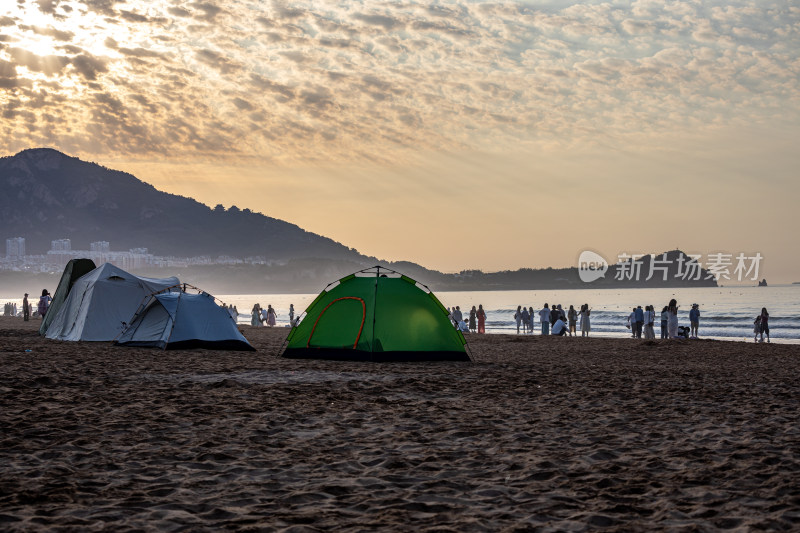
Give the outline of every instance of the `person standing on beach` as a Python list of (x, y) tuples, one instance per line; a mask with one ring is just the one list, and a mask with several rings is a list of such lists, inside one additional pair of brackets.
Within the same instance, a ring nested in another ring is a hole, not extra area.
[(522, 307), (521, 314), (521, 320), (522, 324), (523, 334), (527, 334), (530, 321), (530, 317), (528, 311), (526, 307)]
[(661, 339), (668, 339), (668, 306), (664, 306), (661, 313)]
[(266, 321), (268, 327), (273, 327), (277, 324), (276, 323), (277, 314), (270, 304), (268, 304)]
[(646, 339), (655, 339), (654, 327), (655, 313), (654, 308), (651, 304), (645, 307), (644, 318), (644, 333)]
[(550, 331), (552, 334), (552, 329), (556, 321), (561, 315), (561, 313), (558, 305), (555, 305), (550, 308), (550, 317), (549, 321), (550, 327)]
[(626, 327), (631, 330), (631, 338), (635, 338), (636, 335), (635, 330), (635, 314), (636, 308), (634, 307), (628, 317)]
[(552, 327), (559, 318), (566, 323), (566, 314), (562, 308), (561, 304), (559, 304), (551, 309), (551, 331)]
[(529, 318), (529, 322), (528, 326), (529, 334), (533, 334), (534, 332), (535, 320), (535, 316), (536, 316), (532, 307), (533, 306), (529, 306), (528, 311)]
[(640, 305), (634, 310), (636, 323), (635, 324), (636, 328), (635, 333), (636, 338), (641, 339), (643, 330), (644, 320), (644, 311)]
[(581, 320), (581, 325), (582, 337), (588, 337), (590, 330), (590, 310), (588, 304), (583, 304), (580, 314)]
[(549, 335), (549, 330), (551, 314), (550, 310), (547, 303), (545, 303), (543, 308), (539, 312), (540, 321), (541, 325), (541, 335)]
[(40, 298), (38, 303), (37, 310), (41, 318), (43, 319), (47, 312), (52, 301), (52, 299), (49, 293), (46, 289), (42, 289), (42, 294)]
[(577, 311), (575, 310), (573, 305), (570, 305), (567, 315), (568, 322), (569, 328), (569, 336), (573, 336), (573, 332), (577, 336), (576, 328), (577, 324)]
[(520, 332), (520, 326), (522, 322), (522, 317), (521, 306), (518, 306), (518, 307), (514, 315), (514, 318), (516, 322), (517, 332), (518, 335)]
[(470, 311), (469, 318), (469, 329), (471, 333), (475, 333), (477, 328), (476, 322), (477, 320), (477, 311), (475, 306), (473, 305)]
[(754, 342), (758, 342), (758, 337), (761, 332), (761, 315), (759, 315), (755, 317), (754, 324)]
[(677, 315), (679, 306), (678, 305), (676, 299), (672, 298), (668, 305), (668, 322), (667, 326), (668, 330), (668, 335), (670, 339), (678, 338), (678, 317)]
[(459, 323), (463, 321), (463, 314), (460, 309), (460, 306), (456, 306), (453, 312), (453, 320), (456, 326), (457, 328), (459, 324)]
[(691, 307), (689, 314), (690, 324), (690, 338), (698, 338), (699, 321), (700, 313), (698, 304), (694, 303)]
[(262, 325), (261, 318), (261, 309), (259, 303), (255, 303), (251, 311), (251, 326), (255, 326), (257, 327)]
[(759, 342), (763, 342), (764, 338), (764, 332), (767, 336), (767, 343), (770, 343), (770, 339), (769, 320), (769, 314), (766, 308), (764, 307), (761, 312), (760, 319), (760, 332), (761, 336)]
[(481, 304), (479, 304), (477, 312), (477, 316), (478, 324), (477, 333), (485, 333), (485, 328), (486, 314)]
[(23, 304), (23, 320), (25, 321), (29, 321), (30, 313), (30, 308), (28, 300), (28, 293), (24, 293)]

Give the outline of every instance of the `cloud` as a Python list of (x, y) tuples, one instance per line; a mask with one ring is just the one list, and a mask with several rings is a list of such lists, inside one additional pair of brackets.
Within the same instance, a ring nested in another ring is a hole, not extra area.
[(116, 16), (116, 5), (122, 3), (126, 3), (127, 0), (78, 0), (79, 3), (84, 5), (89, 11), (108, 16)]
[(306, 11), (302, 9), (298, 8), (289, 8), (284, 5), (280, 4), (276, 2), (273, 2), (273, 8), (274, 14), (276, 19), (283, 20), (292, 20), (301, 18), (306, 15)]
[(167, 9), (167, 13), (174, 16), (179, 17), (186, 18), (190, 17), (192, 13), (188, 10), (184, 8), (177, 6), (172, 6)]
[(208, 2), (195, 2), (188, 5), (201, 13), (197, 18), (208, 21), (212, 20), (224, 10), (215, 4)]
[(36, 4), (37, 4), (40, 11), (45, 14), (55, 14), (57, 8), (60, 0), (36, 0)]
[(405, 23), (397, 18), (390, 16), (378, 14), (368, 14), (358, 13), (353, 15), (353, 19), (361, 21), (371, 25), (382, 27), (384, 29), (389, 30), (397, 28), (404, 27)]
[(16, 76), (16, 67), (14, 63), (8, 61), (4, 61), (0, 60), (0, 77), (8, 78)]
[(121, 10), (119, 13), (120, 18), (128, 22), (148, 22), (149, 18), (146, 16), (132, 11), (126, 10)]
[(70, 62), (67, 57), (52, 55), (40, 56), (20, 48), (9, 48), (8, 53), (17, 65), (25, 67), (31, 71), (43, 73), (47, 75), (52, 76), (60, 73)]
[(52, 28), (30, 27), (20, 26), (21, 29), (30, 29), (34, 34), (53, 37), (55, 40), (62, 41), (71, 41), (75, 36), (74, 32), (68, 31), (63, 31)]
[(163, 58), (164, 55), (161, 53), (153, 50), (147, 49), (140, 47), (134, 48), (130, 48), (113, 46), (113, 48), (116, 48), (120, 53), (130, 57), (145, 58)]
[(237, 97), (232, 100), (232, 102), (238, 110), (253, 110), (254, 106), (249, 102), (241, 98)]
[[(0, 44), (2, 95), (47, 89), (36, 112), (59, 118), (76, 130), (98, 121), (94, 106), (109, 116), (108, 104), (85, 94), (111, 95), (151, 133), (145, 143), (115, 136), (115, 150), (124, 150), (127, 141), (138, 154), (152, 146), (189, 157), (194, 146), (225, 149), (220, 158), (247, 151), (285, 160), (402, 160), (419, 151), (499, 150), (522, 145), (567, 146), (603, 142), (622, 146), (658, 133), (760, 121), (796, 121), (800, 89), (800, 13), (781, 2), (746, 0), (735, 5), (647, 0), (601, 4), (570, 2), (539, 3), (454, 1), (436, 4), (413, 0), (401, 4), (370, 0), (346, 3), (323, 0), (308, 3), (216, 1), (141, 3), (106, 0), (52, 1), (12, 6), (0, 21), (9, 45)], [(21, 141), (36, 138), (21, 125), (8, 133)], [(72, 4), (77, 7), (67, 22), (54, 18)], [(67, 135), (64, 130), (48, 125), (46, 135)], [(180, 135), (169, 136), (177, 115)], [(108, 127), (123, 128), (123, 122), (112, 122)], [(253, 128), (253, 121), (270, 127)]]
[(92, 56), (88, 54), (82, 54), (71, 58), (70, 61), (74, 69), (79, 73), (87, 80), (93, 81), (96, 80), (99, 73), (107, 72), (106, 62), (103, 60)]
[(200, 62), (217, 70), (223, 74), (229, 74), (239, 72), (243, 69), (242, 65), (218, 52), (210, 49), (203, 49), (196, 52), (195, 56)]

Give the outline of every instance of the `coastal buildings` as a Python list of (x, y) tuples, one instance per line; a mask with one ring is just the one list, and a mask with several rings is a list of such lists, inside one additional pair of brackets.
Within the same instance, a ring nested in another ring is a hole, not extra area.
[(22, 260), (25, 255), (25, 239), (21, 237), (6, 239), (6, 260), (17, 262)]
[(143, 247), (133, 248), (126, 251), (114, 251), (109, 241), (97, 241), (89, 243), (89, 249), (74, 249), (71, 239), (64, 238), (51, 241), (50, 249), (44, 255), (26, 255), (25, 237), (6, 238), (6, 252), (4, 257), (0, 255), (0, 271), (23, 271), (44, 273), (49, 272), (61, 272), (68, 261), (77, 258), (89, 258), (98, 265), (105, 263), (111, 263), (125, 270), (133, 270), (149, 268), (183, 268), (194, 265), (272, 264), (263, 257), (248, 257), (243, 259), (229, 256), (212, 257), (208, 256), (187, 257), (155, 256)]

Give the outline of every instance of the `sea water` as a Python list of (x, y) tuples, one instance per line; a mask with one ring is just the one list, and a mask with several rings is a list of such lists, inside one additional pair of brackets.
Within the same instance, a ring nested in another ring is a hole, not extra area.
[[(765, 306), (770, 314), (770, 337), (777, 342), (800, 343), (800, 285), (778, 285), (767, 287), (714, 287), (667, 289), (597, 289), (441, 292), (434, 292), (445, 307), (460, 307), (466, 319), (472, 306), (483, 305), (487, 314), (486, 333), (516, 333), (515, 313), (517, 306), (533, 307), (535, 314), (547, 303), (551, 306), (559, 304), (566, 310), (572, 305), (578, 310), (582, 304), (589, 304), (591, 310), (591, 336), (630, 337), (631, 333), (626, 327), (628, 316), (634, 307), (653, 305), (656, 311), (655, 333), (660, 338), (660, 312), (670, 299), (675, 298), (679, 305), (679, 324), (688, 327), (691, 304), (698, 303), (700, 307), (700, 337), (727, 340), (753, 340), (753, 320)], [(278, 326), (288, 327), (290, 303), (294, 305), (295, 315), (300, 315), (316, 297), (316, 294), (271, 294), (215, 295), (219, 301), (238, 307), (240, 324), (250, 324), (252, 304), (259, 303), (265, 309), (269, 303), (278, 313)], [(15, 302), (21, 310), (21, 298), (0, 298), (2, 302)], [(537, 314), (534, 329), (537, 335), (540, 328)]]
[[(581, 304), (589, 304), (591, 311), (591, 336), (630, 337), (631, 333), (626, 327), (628, 317), (634, 307), (653, 305), (656, 311), (655, 333), (660, 338), (660, 313), (673, 297), (679, 302), (679, 325), (689, 327), (689, 311), (693, 303), (699, 304), (701, 315), (699, 332), (701, 337), (725, 340), (753, 340), (753, 321), (765, 306), (770, 314), (770, 338), (779, 342), (800, 343), (800, 284), (764, 287), (717, 287), (662, 289), (599, 289), (492, 291), (434, 292), (445, 307), (460, 307), (466, 319), (472, 306), (482, 305), (487, 314), (486, 333), (516, 333), (515, 313), (517, 306), (533, 307), (535, 315), (547, 302), (550, 306), (561, 304), (565, 311), (572, 305), (579, 311)], [(238, 306), (240, 324), (250, 323), (250, 311), (256, 301), (265, 308), (269, 303), (278, 312), (278, 326), (288, 326), (289, 304), (294, 304), (296, 316), (303, 312), (318, 294), (254, 294), (250, 295), (217, 295), (223, 302)], [(535, 320), (535, 335), (540, 331), (538, 313)]]

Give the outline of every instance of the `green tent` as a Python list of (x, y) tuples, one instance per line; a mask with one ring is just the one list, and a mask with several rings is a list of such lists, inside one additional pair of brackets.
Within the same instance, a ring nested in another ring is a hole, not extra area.
[(58, 286), (52, 297), (51, 303), (39, 329), (39, 334), (44, 336), (62, 304), (64, 303), (76, 280), (95, 269), (97, 265), (90, 259), (83, 258), (79, 259), (73, 259), (68, 262), (63, 272)]
[(408, 277), (382, 267), (374, 267), (349, 275), (327, 286), (306, 310), (301, 322), (293, 327), (287, 339), (283, 357), (377, 361), (469, 361), (464, 337), (449, 320), (447, 310), (427, 287)]

